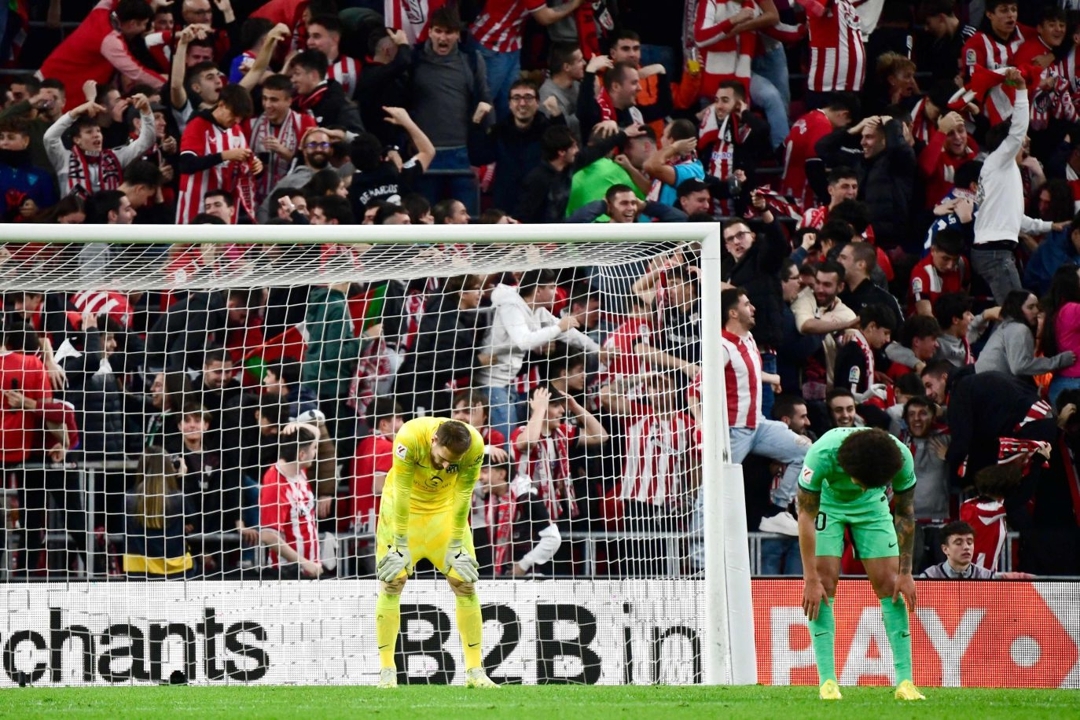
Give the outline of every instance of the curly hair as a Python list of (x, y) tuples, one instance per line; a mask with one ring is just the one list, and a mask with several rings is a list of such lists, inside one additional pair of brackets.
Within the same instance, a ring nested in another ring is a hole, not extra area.
[(852, 433), (843, 441), (837, 455), (837, 461), (841, 468), (859, 484), (867, 488), (877, 488), (886, 486), (903, 467), (903, 457), (897, 443), (890, 434), (880, 429), (872, 428)]

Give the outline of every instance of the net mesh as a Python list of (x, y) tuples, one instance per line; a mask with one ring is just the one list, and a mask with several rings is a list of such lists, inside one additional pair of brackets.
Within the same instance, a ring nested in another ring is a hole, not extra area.
[[(639, 233), (632, 242), (332, 243), (79, 244), (9, 243), (0, 248), (0, 273), (6, 294), (4, 389), (5, 422), (3, 576), (10, 584), (6, 635), (38, 626), (68, 633), (44, 682), (158, 682), (179, 671), (190, 681), (373, 682), (379, 669), (374, 640), (375, 551), (381, 495), (396, 454), (395, 435), (413, 418), (452, 417), (476, 426), (487, 445), (469, 516), (485, 617), (484, 662), (496, 680), (518, 682), (700, 682), (700, 586), (691, 577), (703, 567), (696, 500), (701, 466), (698, 245)], [(420, 561), (405, 591), (398, 666), (402, 682), (461, 682), (460, 645), (451, 623), (453, 598), (436, 567), (442, 556)], [(44, 653), (29, 634), (9, 650), (16, 673), (36, 673)], [(36, 583), (69, 583), (42, 604)]]

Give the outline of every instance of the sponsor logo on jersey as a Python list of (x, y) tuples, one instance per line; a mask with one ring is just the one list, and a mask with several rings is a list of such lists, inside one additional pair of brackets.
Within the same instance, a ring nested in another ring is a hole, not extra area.
[(861, 375), (860, 367), (854, 366), (850, 368), (848, 378), (848, 382), (852, 384), (856, 384), (859, 382)]

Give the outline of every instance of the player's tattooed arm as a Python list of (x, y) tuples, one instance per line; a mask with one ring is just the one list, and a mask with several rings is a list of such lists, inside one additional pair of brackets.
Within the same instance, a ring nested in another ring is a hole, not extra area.
[(814, 519), (820, 510), (820, 494), (806, 491), (799, 487), (797, 494), (797, 508), (800, 516), (804, 514)]
[(899, 562), (899, 571), (902, 575), (912, 573), (915, 528), (914, 507), (914, 487), (912, 489), (896, 494), (894, 504), (894, 522), (900, 555)]
[(827, 593), (820, 577), (817, 572), (816, 547), (816, 525), (820, 508), (820, 494), (806, 491), (800, 487), (797, 491), (798, 523), (800, 556), (803, 564), (804, 588), (802, 607), (807, 618), (813, 621), (818, 615), (822, 602), (828, 603)]

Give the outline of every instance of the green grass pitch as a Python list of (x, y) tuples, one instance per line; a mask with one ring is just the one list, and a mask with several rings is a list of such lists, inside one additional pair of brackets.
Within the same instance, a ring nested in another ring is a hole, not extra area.
[(0, 692), (0, 715), (20, 719), (66, 717), (122, 719), (223, 718), (293, 719), (356, 718), (372, 717), (407, 720), (483, 720), (506, 717), (515, 720), (635, 720), (643, 718), (750, 720), (832, 718), (840, 720), (938, 719), (957, 720), (1016, 720), (1076, 718), (1080, 706), (1080, 690), (925, 689), (926, 702), (896, 702), (890, 688), (842, 688), (844, 700), (832, 704), (819, 701), (813, 687), (596, 687), (547, 685), (482, 691), (451, 687), (403, 687), (386, 692), (367, 687), (185, 687), (37, 688), (10, 689)]

